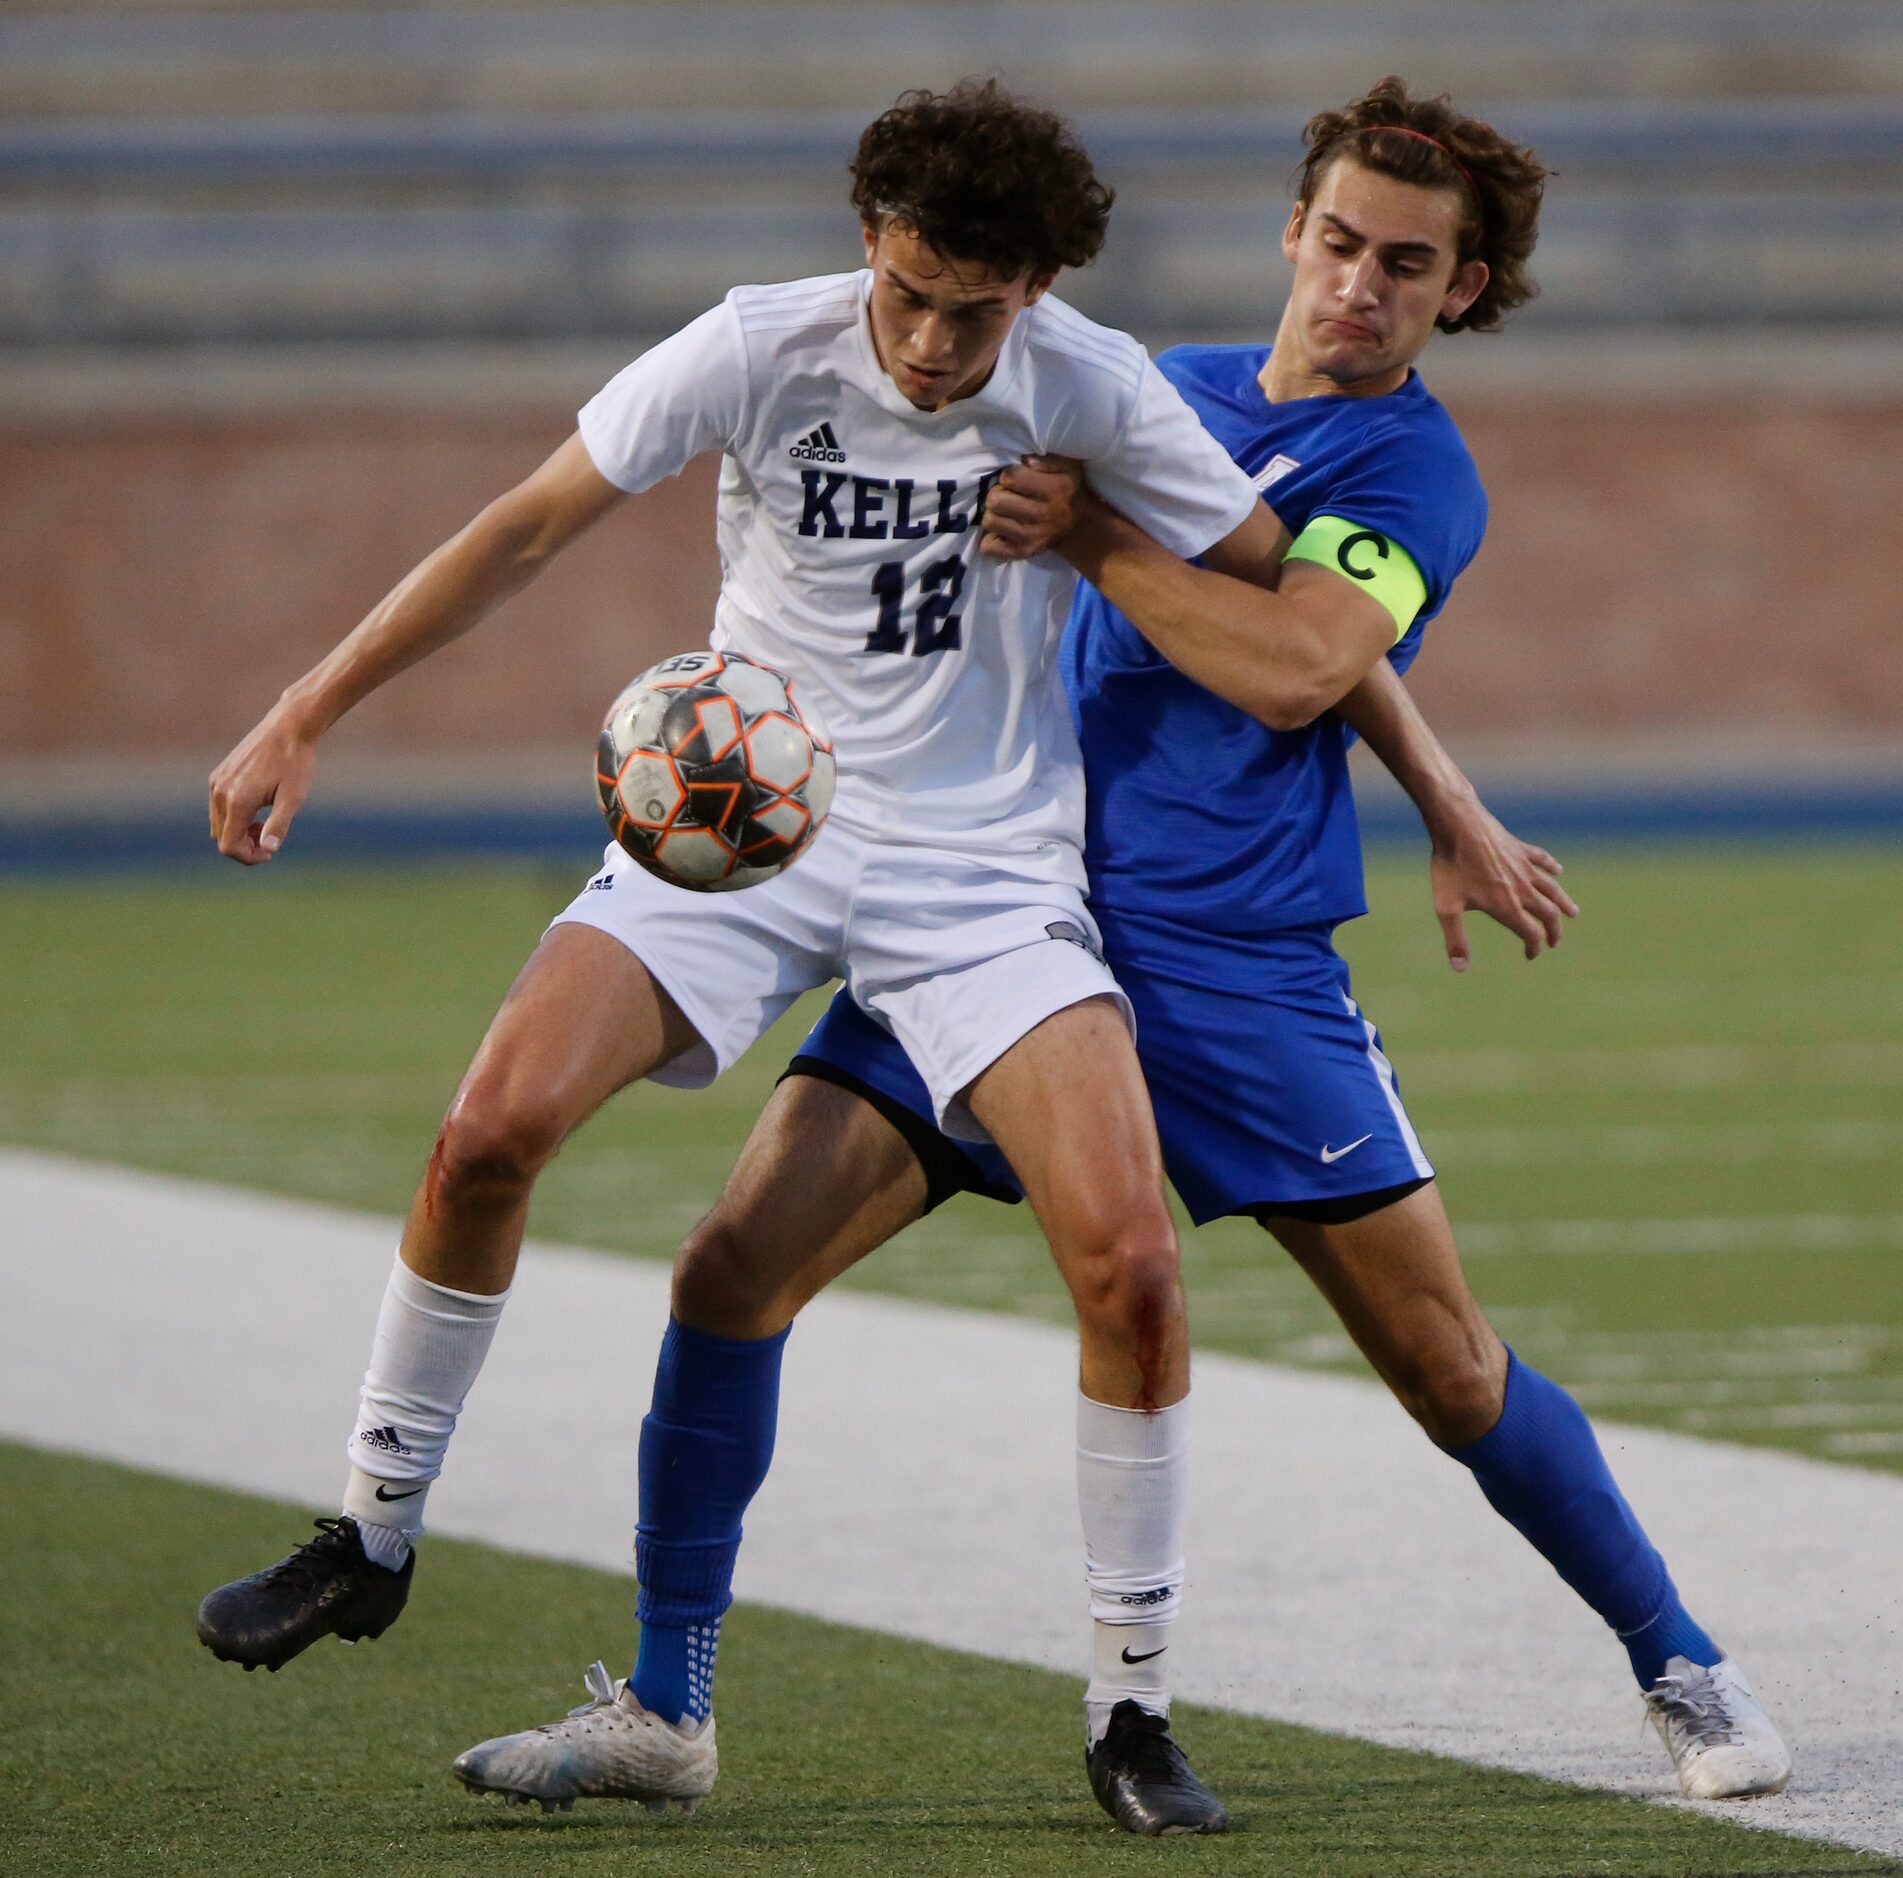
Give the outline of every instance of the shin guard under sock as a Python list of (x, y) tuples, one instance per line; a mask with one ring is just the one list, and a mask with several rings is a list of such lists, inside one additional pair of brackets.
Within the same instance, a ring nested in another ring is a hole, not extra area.
[(1447, 1452), (1471, 1470), (1488, 1500), (1620, 1636), (1641, 1687), (1650, 1687), (1674, 1654), (1708, 1666), (1723, 1653), (1685, 1611), (1662, 1557), (1648, 1538), (1610, 1473), (1585, 1413), (1567, 1392), (1510, 1353), (1503, 1411), (1493, 1430), (1473, 1443)]
[(428, 1489), (441, 1471), (446, 1450), (467, 1394), (487, 1356), (508, 1292), (488, 1296), (454, 1290), (417, 1276), (397, 1257), (380, 1310), (369, 1368), (363, 1380), (357, 1422), (347, 1447), (351, 1468), (342, 1511), (357, 1521), (371, 1559), (392, 1569), (401, 1568), (412, 1541), (422, 1533)]
[(642, 1426), (639, 1455), (639, 1519), (636, 1548), (641, 1634), (631, 1687), (642, 1707), (670, 1722), (702, 1720), (710, 1711), (712, 1678), (721, 1618), (731, 1602), (731, 1584), (745, 1509), (766, 1477), (774, 1447), (781, 1361), (788, 1332), (760, 1340), (730, 1339), (669, 1322), (661, 1348), (651, 1409)]
[(1115, 1704), (1128, 1698), (1154, 1714), (1169, 1714), (1167, 1653), (1183, 1586), (1188, 1464), (1186, 1400), (1154, 1412), (1114, 1407), (1080, 1395), (1078, 1401), (1077, 1474), (1093, 1632), (1092, 1672), (1085, 1699), (1088, 1743), (1100, 1740)]

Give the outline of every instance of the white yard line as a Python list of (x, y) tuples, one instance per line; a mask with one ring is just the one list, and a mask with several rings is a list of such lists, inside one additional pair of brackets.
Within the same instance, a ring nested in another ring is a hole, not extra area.
[[(1175, 1678), (1183, 1696), (1378, 1740), (1656, 1798), (1669, 1780), (1613, 1641), (1371, 1384), (1210, 1356), (1197, 1363), (1191, 1596)], [(213, 1187), (0, 1150), (0, 1434), (330, 1509), (341, 1486), (342, 1447), (395, 1232), (388, 1222)], [(1082, 1658), (1080, 1551), (1071, 1491), (1072, 1343), (1066, 1332), (1021, 1321), (840, 1294), (813, 1306), (790, 1342), (778, 1459), (748, 1524), (739, 1595), (823, 1617), (1076, 1673)], [(1797, 1749), (1796, 1791), (1718, 1813), (1721, 1817), (1903, 1854), (1903, 1480), (1609, 1423), (1601, 1439), (1700, 1614), (1748, 1663)], [(530, 1254), (431, 1511), (434, 1528), (541, 1555), (623, 1570), (629, 1554), (635, 1441), (667, 1302), (661, 1267), (546, 1247)], [(582, 1665), (549, 1664), (551, 1714)], [(599, 1645), (611, 1662), (630, 1640), (609, 1635)]]
[(1903, 1040), (1862, 1039), (1823, 1044), (1708, 1044), (1625, 1046), (1560, 1046), (1547, 1049), (1496, 1048), (1410, 1052), (1399, 1081), (1409, 1098), (1423, 1092), (1470, 1097), (1517, 1091), (1733, 1090), (1744, 1087), (1813, 1088), (1896, 1087), (1903, 1083)]
[(1565, 1219), (1518, 1224), (1468, 1223), (1459, 1230), (1459, 1244), (1465, 1258), (1513, 1255), (1710, 1254), (1776, 1253), (1782, 1255), (1826, 1254), (1847, 1251), (1903, 1249), (1903, 1212), (1774, 1216)]
[(1791, 1126), (1785, 1123), (1725, 1124), (1718, 1123), (1495, 1127), (1437, 1126), (1432, 1137), (1435, 1159), (1445, 1167), (1461, 1169), (1598, 1164), (1621, 1166), (1732, 1163), (1749, 1166), (1785, 1161), (1890, 1161), (1895, 1157), (1898, 1131), (1894, 1123), (1872, 1119)]

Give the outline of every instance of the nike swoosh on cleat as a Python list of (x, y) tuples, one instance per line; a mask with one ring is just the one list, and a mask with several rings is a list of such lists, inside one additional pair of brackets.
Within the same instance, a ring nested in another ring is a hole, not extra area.
[(376, 1500), (384, 1502), (399, 1501), (418, 1495), (423, 1489), (419, 1488), (400, 1493), (392, 1493), (387, 1491), (385, 1485), (379, 1484), (375, 1493)]
[(1326, 1145), (1320, 1150), (1320, 1158), (1324, 1165), (1332, 1164), (1372, 1139), (1371, 1132), (1339, 1149), (1333, 1149)]
[(1134, 1665), (1151, 1659), (1164, 1653), (1168, 1646), (1163, 1646), (1156, 1650), (1133, 1656), (1126, 1646), (1121, 1653), (1122, 1661), (1126, 1664)]

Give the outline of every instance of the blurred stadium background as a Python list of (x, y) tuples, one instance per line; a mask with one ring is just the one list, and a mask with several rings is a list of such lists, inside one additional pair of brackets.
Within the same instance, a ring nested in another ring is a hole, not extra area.
[[(857, 264), (841, 169), (857, 128), (904, 86), (988, 69), (1074, 113), (1121, 195), (1107, 255), (1064, 291), (1151, 342), (1264, 335), (1280, 302), (1279, 228), (1303, 119), (1392, 69), (1495, 116), (1558, 167), (1536, 266), (1545, 294), (1504, 336), (1437, 342), (1426, 370), (1466, 427), (1492, 490), (1494, 528), (1417, 678), (1426, 707), (1475, 766), (1518, 782), (1655, 788), (1643, 812), (1903, 823), (1903, 648), (1884, 543), (1903, 493), (1903, 13), (1872, 0), (1586, 0), (1560, 9), (1463, 0), (1291, 7), (1240, 0), (890, 4), (199, 5), (72, 0), (0, 13), (0, 492), (0, 851), (19, 854), (55, 808), (118, 827), (120, 847), (163, 841), (162, 810), (415, 556), (552, 447), (596, 384), (735, 283)], [(488, 839), (535, 845), (548, 829), (524, 805), (586, 814), (572, 759), (603, 699), (650, 656), (698, 637), (715, 576), (705, 476), (689, 477), (581, 551), (494, 629), (368, 705), (341, 731), (309, 836), (360, 789), (463, 788), (472, 763), (517, 816)], [(104, 727), (124, 782), (109, 809), (96, 794)]]
[[(0, 1141), (398, 1212), (462, 1063), (517, 962), (600, 850), (588, 761), (604, 702), (644, 663), (700, 638), (716, 581), (708, 465), (601, 530), (495, 623), (371, 701), (338, 730), (286, 860), (242, 882), (203, 840), (205, 770), (427, 548), (554, 448), (600, 381), (736, 283), (857, 265), (843, 166), (857, 129), (901, 89), (986, 70), (1073, 113), (1120, 197), (1107, 254), (1063, 292), (1149, 342), (1266, 336), (1280, 306), (1279, 232), (1304, 118), (1393, 70), (1491, 117), (1554, 163), (1533, 304), (1504, 336), (1437, 340), (1424, 368), (1469, 435), (1494, 503), (1490, 540), (1430, 638), (1414, 682), (1444, 737), (1523, 832), (1561, 846), (1587, 914), (1558, 958), (1523, 975), (1497, 943), (1465, 982), (1445, 974), (1412, 851), (1385, 850), (1351, 954), (1444, 1176), (1481, 1293), (1511, 1338), (1604, 1414), (1881, 1469), (1903, 1470), (1903, 627), (1890, 553), (1903, 503), (1903, 10), (1868, 0), (1443, 0), (1289, 6), (1245, 0), (368, 5), (0, 0)], [(790, 1042), (783, 1034), (699, 1103), (646, 1092), (586, 1130), (537, 1195), (542, 1235), (658, 1258), (707, 1202)], [(1297, 1365), (1361, 1367), (1306, 1285), (1233, 1223), (1191, 1241), (1192, 1313), (1204, 1343)], [(918, 1299), (1061, 1318), (1064, 1306), (1027, 1221), (958, 1202), (853, 1279)], [(1461, 1872), (1556, 1870), (1572, 1853), (1470, 1851)], [(1364, 816), (1378, 845), (1406, 835), (1408, 815), (1370, 778)], [(1670, 1862), (1642, 1833), (1628, 1852), (1579, 1869), (1657, 1871)], [(1384, 1877), (1440, 1868), (1410, 1840), (1373, 1860)], [(525, 1663), (513, 1703), (545, 1706), (547, 1664)], [(356, 1764), (350, 1705), (337, 1697), (335, 1768)], [(1697, 1870), (1772, 1870), (1730, 1842)], [(181, 1594), (202, 1562), (174, 1538)], [(68, 1648), (55, 1611), (36, 1661)]]

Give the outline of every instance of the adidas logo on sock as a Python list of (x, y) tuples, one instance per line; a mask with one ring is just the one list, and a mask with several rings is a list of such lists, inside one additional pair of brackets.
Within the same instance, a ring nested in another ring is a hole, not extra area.
[(845, 455), (829, 420), (788, 449), (789, 456), (796, 459), (843, 464)]
[(1145, 1607), (1164, 1603), (1176, 1595), (1177, 1587), (1163, 1586), (1138, 1593), (1119, 1595), (1118, 1603), (1128, 1607)]
[(410, 1455), (412, 1451), (401, 1440), (394, 1424), (380, 1429), (360, 1430), (355, 1438), (365, 1446), (376, 1448), (394, 1454)]

